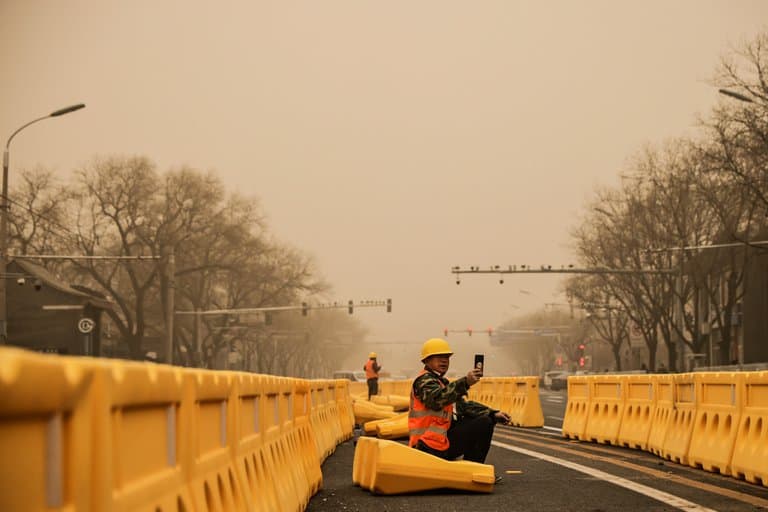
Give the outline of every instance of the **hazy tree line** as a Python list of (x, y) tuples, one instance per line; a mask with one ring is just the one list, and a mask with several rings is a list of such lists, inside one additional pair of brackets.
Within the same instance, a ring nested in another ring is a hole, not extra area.
[[(270, 307), (315, 302), (327, 296), (331, 287), (319, 277), (309, 256), (276, 240), (269, 232), (257, 200), (227, 192), (217, 175), (185, 167), (160, 173), (148, 158), (112, 156), (95, 160), (76, 170), (67, 184), (57, 181), (50, 170), (37, 169), (20, 172), (11, 194), (10, 231), (12, 252), (29, 255), (143, 256), (160, 258), (135, 260), (91, 260), (77, 259), (36, 261), (69, 282), (80, 283), (114, 301), (116, 308), (108, 313), (124, 356), (140, 360), (146, 355), (148, 339), (162, 337), (167, 329), (164, 313), (169, 279), (167, 254), (175, 256), (174, 289), (175, 311)], [(275, 312), (267, 319), (263, 314), (200, 316), (198, 322), (193, 315), (175, 315), (175, 361), (199, 367), (225, 367), (230, 349), (242, 355), (238, 367), (264, 373), (327, 378), (342, 358), (333, 345), (358, 340), (365, 334), (356, 321), (341, 310), (315, 311), (305, 317), (299, 312)]]
[[(647, 273), (582, 275), (568, 280), (566, 290), (576, 305), (592, 304), (592, 320), (599, 337), (613, 345), (617, 369), (621, 369), (620, 349), (628, 343), (630, 326), (640, 332), (650, 353), (649, 368), (657, 368), (656, 353), (661, 343), (668, 347), (668, 368), (682, 368), (674, 347), (679, 339), (694, 353), (706, 353), (706, 331), (719, 330), (719, 351), (709, 365), (730, 363), (732, 322), (742, 297), (742, 284), (748, 279), (749, 259), (768, 250), (768, 246), (748, 244), (768, 238), (768, 33), (761, 34), (722, 57), (713, 80), (713, 88), (722, 88), (743, 95), (748, 101), (724, 96), (701, 121), (696, 137), (670, 139), (658, 145), (646, 147), (621, 171), (621, 185), (597, 191), (571, 235), (581, 266), (617, 269), (672, 269), (672, 273)], [(737, 244), (717, 250), (693, 249), (714, 244)], [(700, 311), (702, 304), (708, 304), (708, 311)]]
[[(712, 83), (713, 91), (719, 88), (738, 93), (748, 102), (724, 95), (712, 111), (700, 119), (696, 137), (672, 139), (640, 150), (620, 172), (620, 186), (598, 189), (571, 233), (579, 267), (617, 269), (645, 269), (659, 273), (578, 274), (563, 283), (572, 311), (544, 310), (505, 322), (498, 331), (541, 330), (546, 335), (522, 334), (510, 346), (524, 373), (540, 373), (553, 367), (553, 353), (564, 355), (563, 369), (572, 368), (580, 353), (578, 346), (585, 342), (605, 344), (613, 354), (615, 370), (622, 370), (622, 352), (628, 348), (631, 330), (641, 335), (649, 352), (648, 369), (658, 368), (657, 353), (660, 346), (666, 347), (668, 368), (682, 369), (675, 347), (679, 339), (695, 354), (707, 353), (708, 333), (718, 330), (717, 351), (707, 365), (730, 363), (732, 325), (743, 295), (743, 285), (749, 278), (749, 260), (768, 251), (768, 245), (754, 245), (749, 242), (768, 240), (768, 33), (762, 33), (729, 52), (717, 66)], [(718, 249), (693, 248), (722, 244), (726, 246)], [(557, 326), (558, 337), (547, 328)]]

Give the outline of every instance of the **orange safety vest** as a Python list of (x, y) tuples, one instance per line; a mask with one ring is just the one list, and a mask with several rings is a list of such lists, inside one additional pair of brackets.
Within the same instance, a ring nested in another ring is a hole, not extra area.
[[(431, 448), (436, 450), (443, 451), (448, 449), (449, 445), (447, 433), (450, 426), (453, 412), (453, 404), (448, 404), (438, 411), (429, 408), (414, 394), (413, 387), (411, 390), (408, 423), (410, 436), (408, 445), (414, 448), (419, 440)], [(417, 377), (425, 374), (428, 370), (422, 370)], [(446, 387), (441, 381), (441, 387)]]
[(369, 359), (366, 363), (364, 367), (366, 373), (366, 377), (367, 379), (378, 378), (378, 372), (375, 371), (374, 366), (375, 362), (373, 359)]

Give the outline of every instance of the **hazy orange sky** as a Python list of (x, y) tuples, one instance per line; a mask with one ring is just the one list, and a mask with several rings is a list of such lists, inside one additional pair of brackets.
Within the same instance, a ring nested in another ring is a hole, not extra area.
[[(568, 234), (597, 185), (614, 185), (628, 158), (646, 144), (695, 133), (696, 118), (721, 100), (709, 81), (721, 54), (767, 27), (768, 1), (606, 1), (296, 1), (0, 0), (0, 135), (3, 141), (24, 122), (69, 104), (86, 102), (87, 109), (30, 127), (12, 141), (10, 182), (21, 168), (43, 165), (63, 174), (101, 154), (147, 155), (163, 170), (180, 165), (216, 170), (230, 189), (260, 198), (276, 237), (313, 255), (320, 271), (335, 288), (333, 300), (394, 299), (393, 314), (373, 309), (355, 312), (368, 327), (384, 359), (413, 358), (413, 348), (394, 343), (419, 343), (449, 327), (483, 329), (564, 298), (556, 294), (561, 276), (508, 276), (502, 287), (493, 276), (469, 278), (457, 287), (449, 270), (453, 265), (566, 264), (573, 261)], [(480, 342), (455, 335), (453, 343)]]

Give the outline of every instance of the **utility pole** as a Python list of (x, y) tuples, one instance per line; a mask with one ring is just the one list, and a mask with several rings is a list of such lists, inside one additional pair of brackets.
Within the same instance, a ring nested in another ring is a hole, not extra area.
[(75, 111), (84, 108), (85, 104), (78, 104), (60, 109), (26, 123), (16, 130), (7, 140), (3, 156), (2, 195), (0, 205), (0, 345), (7, 343), (7, 291), (6, 272), (8, 261), (8, 249), (9, 245), (8, 234), (8, 222), (9, 212), (8, 189), (10, 153), (10, 144), (14, 137), (25, 128), (37, 122), (48, 118), (61, 116)]
[(165, 275), (164, 279), (165, 283), (165, 314), (166, 328), (165, 351), (165, 363), (170, 365), (173, 364), (174, 352), (174, 335), (175, 289), (175, 256), (171, 245), (165, 251), (163, 268)]

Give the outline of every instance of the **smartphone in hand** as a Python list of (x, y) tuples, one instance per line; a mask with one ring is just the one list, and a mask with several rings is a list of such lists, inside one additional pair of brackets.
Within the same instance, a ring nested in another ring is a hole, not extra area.
[(482, 375), (484, 368), (484, 354), (475, 354), (474, 357), (474, 369), (478, 369), (481, 371), (481, 375)]

